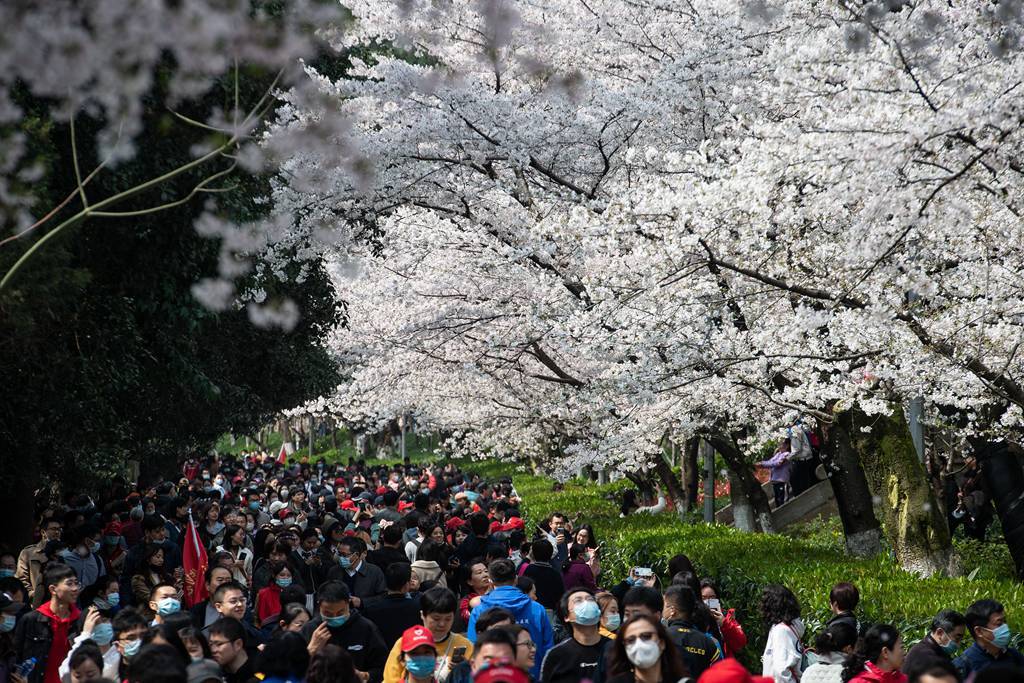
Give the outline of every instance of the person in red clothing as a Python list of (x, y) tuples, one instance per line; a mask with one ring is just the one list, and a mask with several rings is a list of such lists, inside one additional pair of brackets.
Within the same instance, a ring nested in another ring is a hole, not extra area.
[(714, 582), (706, 578), (700, 582), (702, 600), (708, 607), (711, 614), (716, 620), (723, 640), (721, 644), (723, 649), (723, 655), (727, 657), (734, 657), (747, 645), (747, 638), (740, 623), (735, 619), (735, 609), (723, 610)]
[(465, 583), (469, 590), (465, 597), (460, 601), (460, 615), (464, 623), (468, 623), (472, 611), (479, 603), (482, 596), (490, 591), (492, 586), (486, 563), (482, 558), (475, 558), (469, 562), (465, 571)]
[(15, 637), (15, 647), (19, 663), (33, 657), (38, 661), (28, 678), (28, 683), (60, 683), (59, 667), (68, 654), (72, 640), (78, 630), (77, 623), (81, 611), (75, 606), (80, 592), (81, 586), (74, 571), (68, 566), (61, 564), (52, 564), (45, 569), (43, 578), (51, 599), (34, 611), (26, 615), (18, 622)]
[(849, 683), (906, 683), (909, 678), (900, 670), (904, 660), (904, 649), (899, 631), (889, 625), (875, 625), (868, 630), (858, 644), (854, 654), (847, 659), (842, 674), (843, 680)]
[(264, 588), (260, 590), (257, 596), (257, 614), (261, 625), (277, 617), (281, 611), (281, 591), (292, 584), (293, 578), (290, 570), (286, 562), (276, 561), (271, 564), (270, 583)]

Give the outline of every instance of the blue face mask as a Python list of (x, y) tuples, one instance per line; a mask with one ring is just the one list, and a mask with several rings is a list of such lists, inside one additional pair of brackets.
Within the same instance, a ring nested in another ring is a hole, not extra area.
[(108, 645), (113, 640), (113, 631), (111, 623), (105, 622), (97, 625), (93, 630), (91, 638), (97, 645), (104, 646)]
[(323, 621), (331, 628), (337, 628), (343, 626), (347, 621), (350, 615), (344, 615), (333, 617), (327, 617), (321, 614)]
[(0, 570), (0, 578), (14, 577), (15, 570), (4, 568)]
[(621, 616), (617, 613), (608, 615), (606, 622), (606, 628), (610, 631), (616, 631), (620, 627), (621, 623)]
[(350, 558), (345, 556), (339, 556), (338, 561), (340, 565), (343, 569), (348, 569), (351, 567), (352, 563)]
[(123, 646), (124, 655), (128, 658), (132, 657), (138, 653), (141, 648), (142, 644), (142, 639), (138, 638), (129, 642), (129, 643)]
[(181, 606), (180, 601), (172, 597), (167, 597), (160, 600), (157, 604), (157, 612), (162, 616), (164, 616), (178, 612)]
[(601, 612), (600, 608), (595, 600), (587, 600), (586, 602), (578, 603), (573, 609), (576, 624), (583, 626), (592, 626), (598, 624), (600, 620)]
[(4, 614), (2, 620), (0, 623), (0, 632), (4, 633), (11, 632), (15, 627), (16, 622), (16, 618), (14, 615)]
[(426, 678), (432, 676), (435, 668), (436, 660), (434, 655), (422, 655), (418, 656), (412, 656), (407, 658), (405, 664), (406, 668), (413, 677), (420, 678)]
[(93, 553), (98, 553), (102, 545), (98, 542), (93, 542), (90, 547), (90, 551)]
[(278, 586), (284, 588), (289, 586), (293, 583), (291, 578), (278, 578), (274, 580)]
[(115, 607), (119, 606), (120, 601), (120, 597), (119, 593), (113, 593), (106, 596), (106, 600), (110, 605), (111, 607)]
[(1011, 633), (1009, 626), (1004, 624), (991, 631), (992, 635), (992, 644), (999, 649), (1004, 650), (1008, 647), (1010, 641)]
[(254, 511), (258, 510), (260, 506), (259, 501), (250, 501), (248, 504), (249, 509)]

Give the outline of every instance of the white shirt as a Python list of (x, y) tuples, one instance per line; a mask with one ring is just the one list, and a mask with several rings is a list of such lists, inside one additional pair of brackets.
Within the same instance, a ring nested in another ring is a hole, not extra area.
[(773, 678), (776, 683), (792, 683), (801, 679), (800, 666), (802, 656), (798, 646), (799, 642), (792, 628), (784, 623), (780, 623), (773, 626), (770, 631), (762, 658), (762, 675)]

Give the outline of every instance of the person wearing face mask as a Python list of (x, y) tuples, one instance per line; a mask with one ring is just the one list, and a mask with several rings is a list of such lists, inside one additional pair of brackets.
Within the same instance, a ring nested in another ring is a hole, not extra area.
[(100, 538), (101, 530), (93, 524), (85, 524), (70, 530), (65, 534), (68, 546), (61, 554), (63, 562), (74, 570), (81, 584), (86, 587), (92, 586), (101, 577), (105, 576), (107, 572), (103, 561), (98, 554), (101, 548)]
[(853, 654), (845, 660), (842, 678), (845, 683), (906, 683), (907, 677), (900, 669), (904, 660), (904, 650), (900, 634), (894, 627), (887, 625), (875, 625), (869, 629), (860, 640)]
[(795, 595), (787, 588), (780, 585), (775, 584), (765, 587), (762, 593), (760, 608), (764, 622), (771, 626), (762, 658), (762, 675), (772, 677), (776, 683), (792, 683), (800, 680), (800, 668), (803, 656), (803, 648), (800, 642), (804, 634), (804, 626), (800, 617), (801, 609)]
[(59, 519), (51, 517), (40, 522), (40, 538), (39, 542), (22, 549), (17, 559), (15, 575), (26, 587), (31, 595), (36, 595), (42, 586), (43, 567), (48, 559), (45, 553), (45, 549), (48, 543), (61, 540), (63, 525)]
[(599, 633), (601, 610), (591, 590), (578, 588), (566, 592), (559, 605), (559, 615), (572, 629), (571, 637), (550, 649), (544, 656), (541, 666), (540, 681), (544, 683), (578, 683), (585, 680), (601, 683), (604, 679), (604, 656), (610, 640)]
[(151, 592), (148, 605), (154, 617), (151, 625), (156, 626), (162, 624), (166, 616), (179, 612), (181, 609), (181, 603), (179, 597), (179, 590), (175, 585), (165, 583), (155, 586)]
[(293, 583), (292, 573), (287, 563), (282, 561), (271, 562), (270, 568), (271, 576), (271, 583), (260, 590), (257, 596), (257, 616), (261, 627), (276, 619), (281, 611), (281, 591)]
[(404, 631), (400, 640), (401, 644), (401, 662), (407, 673), (406, 680), (412, 683), (436, 683), (435, 670), (437, 659), (434, 640), (430, 631), (421, 625), (411, 627)]
[(114, 650), (117, 656), (114, 664), (105, 664), (104, 671), (104, 677), (113, 680), (125, 680), (130, 662), (138, 653), (142, 646), (142, 640), (148, 627), (147, 622), (143, 616), (133, 608), (129, 607), (120, 611), (112, 620)]
[(16, 572), (17, 563), (16, 558), (12, 553), (0, 552), (0, 578), (14, 577)]
[(615, 639), (622, 622), (619, 610), (618, 602), (613, 594), (609, 592), (600, 592), (595, 596), (601, 609), (601, 617), (600, 632), (602, 636), (612, 639)]
[(624, 624), (621, 628), (620, 636), (611, 647), (608, 683), (675, 683), (687, 678), (688, 672), (678, 650), (672, 646), (667, 630), (659, 621), (647, 615), (638, 615)]
[[(514, 563), (507, 558), (493, 561), (487, 570), (493, 589), (481, 597), (479, 602), (470, 613), (467, 626), (467, 637), (475, 642), (477, 637), (476, 620), (485, 612), (496, 607), (505, 608), (514, 615), (515, 622), (528, 629), (537, 649), (536, 659), (537, 664), (530, 673), (535, 678), (540, 677), (540, 667), (548, 651), (553, 645), (553, 629), (544, 607), (531, 599), (516, 587), (516, 573)], [(600, 611), (598, 607), (598, 619), (594, 622), (595, 626), (600, 617)]]
[(362, 683), (378, 683), (382, 681), (388, 650), (376, 626), (351, 608), (349, 591), (346, 585), (339, 581), (329, 581), (321, 585), (317, 593), (319, 608), (318, 614), (302, 628), (301, 633), (307, 642), (310, 655), (314, 655), (326, 644), (336, 645), (347, 651)]
[(114, 631), (111, 621), (112, 613), (108, 610), (102, 610), (95, 607), (89, 608), (86, 612), (81, 632), (72, 644), (67, 657), (60, 665), (59, 672), (62, 682), (73, 673), (74, 665), (74, 655), (86, 641), (92, 641), (98, 648), (102, 663), (99, 667), (99, 673), (110, 670), (115, 672), (120, 661), (120, 654), (113, 645)]
[(847, 623), (838, 622), (830, 625), (817, 635), (814, 645), (814, 650), (808, 652), (808, 660), (810, 664), (802, 674), (801, 683), (842, 683), (842, 673), (845, 659), (852, 654), (857, 640), (857, 633), (855, 628)]
[(13, 638), (18, 614), (23, 609), (23, 604), (16, 601), (10, 593), (0, 593), (0, 681), (7, 681), (9, 672), (17, 665), (15, 642)]
[(909, 650), (901, 670), (910, 677), (926, 669), (936, 661), (952, 663), (952, 656), (958, 649), (966, 630), (966, 621), (963, 615), (953, 610), (943, 610), (932, 621), (929, 633)]
[(982, 671), (997, 663), (1019, 667), (1024, 666), (1024, 656), (1017, 650), (1009, 647), (1011, 632), (1006, 620), (1005, 610), (1002, 604), (990, 599), (983, 599), (972, 604), (965, 614), (966, 625), (975, 642), (954, 662), (965, 678)]
[(722, 658), (718, 644), (710, 637), (695, 627), (692, 622), (697, 606), (697, 597), (689, 586), (673, 585), (667, 589), (664, 596), (663, 618), (670, 641), (676, 646), (692, 677), (696, 679), (713, 664)]

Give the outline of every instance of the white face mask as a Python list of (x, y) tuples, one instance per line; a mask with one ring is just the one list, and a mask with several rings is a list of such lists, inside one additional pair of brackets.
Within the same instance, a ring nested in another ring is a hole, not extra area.
[(639, 639), (632, 644), (626, 646), (626, 653), (628, 658), (637, 668), (644, 669), (649, 668), (655, 665), (661, 656), (661, 649), (655, 640), (645, 641)]

